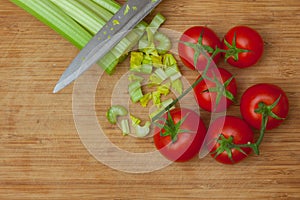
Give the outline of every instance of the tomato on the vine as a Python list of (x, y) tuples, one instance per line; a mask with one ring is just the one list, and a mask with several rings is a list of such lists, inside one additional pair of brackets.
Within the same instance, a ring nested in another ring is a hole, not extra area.
[[(203, 109), (210, 112), (222, 112), (226, 110), (230, 105), (232, 105), (235, 100), (237, 93), (237, 88), (236, 81), (234, 77), (230, 72), (223, 68), (212, 68), (208, 70), (206, 75), (209, 79), (205, 78), (199, 83), (194, 87), (194, 93), (197, 100), (198, 105)], [(202, 76), (200, 75), (198, 79)]]
[(250, 125), (257, 129), (261, 129), (262, 121), (262, 113), (266, 113), (268, 117), (267, 120), (266, 129), (270, 130), (280, 125), (287, 116), (289, 109), (289, 104), (288, 99), (284, 91), (279, 87), (273, 84), (263, 83), (257, 84), (252, 86), (245, 91), (241, 98), (240, 110), (243, 117)]
[[(184, 65), (193, 70), (197, 69), (197, 70), (201, 71), (205, 69), (208, 62), (207, 56), (211, 56), (214, 51), (216, 47), (221, 48), (222, 43), (216, 34), (210, 29), (206, 27), (202, 26), (195, 26), (186, 30), (182, 35), (179, 42), (178, 46), (178, 50), (179, 56), (182, 61)], [(216, 64), (222, 55), (220, 53), (214, 56), (213, 60)]]
[(210, 144), (212, 148), (211, 152), (211, 156), (215, 158), (215, 160), (224, 164), (234, 164), (239, 162), (247, 157), (252, 151), (252, 149), (248, 147), (239, 147), (238, 145), (248, 144), (253, 142), (254, 138), (254, 133), (250, 127), (245, 121), (240, 118), (233, 116), (222, 116), (213, 121), (209, 128), (208, 133)]
[(224, 54), (226, 60), (230, 65), (241, 68), (244, 68), (252, 66), (257, 63), (262, 56), (264, 49), (264, 43), (262, 38), (259, 33), (255, 30), (249, 27), (245, 26), (236, 26), (229, 30), (225, 35), (223, 41), (223, 45), (222, 49), (227, 51)]
[(188, 161), (198, 154), (201, 147), (206, 134), (206, 128), (204, 123), (198, 114), (194, 111), (189, 109), (183, 108), (176, 108), (169, 111), (160, 119), (155, 123), (156, 125), (153, 138), (156, 147), (160, 152), (164, 156), (171, 161), (182, 162)]

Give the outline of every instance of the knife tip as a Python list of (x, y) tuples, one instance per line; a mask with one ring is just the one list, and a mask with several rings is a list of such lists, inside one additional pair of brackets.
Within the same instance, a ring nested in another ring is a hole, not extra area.
[(59, 83), (54, 87), (53, 92), (54, 94), (60, 91), (62, 88)]

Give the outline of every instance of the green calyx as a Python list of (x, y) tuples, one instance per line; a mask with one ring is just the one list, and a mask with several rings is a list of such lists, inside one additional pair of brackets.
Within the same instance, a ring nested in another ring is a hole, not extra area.
[(202, 31), (199, 38), (198, 39), (197, 43), (185, 42), (181, 42), (185, 45), (193, 49), (194, 49), (194, 57), (193, 59), (195, 68), (197, 65), (199, 56), (202, 54), (202, 55), (206, 55), (208, 53), (213, 53), (215, 50), (211, 47), (207, 45), (203, 45), (203, 36), (204, 32)]
[(224, 40), (225, 45), (227, 46), (228, 50), (224, 51), (226, 52), (225, 54), (225, 58), (226, 62), (230, 57), (234, 57), (232, 58), (236, 61), (240, 60), (239, 59), (239, 54), (242, 53), (250, 52), (250, 50), (237, 48), (236, 43), (236, 33), (234, 33), (234, 38), (233, 36), (232, 44), (231, 44), (226, 40)]
[(216, 154), (214, 155), (215, 159), (217, 157), (224, 152), (226, 152), (229, 158), (233, 163), (234, 161), (232, 157), (232, 149), (235, 149), (239, 151), (245, 155), (247, 155), (241, 148), (240, 146), (233, 143), (233, 136), (231, 136), (227, 138), (222, 134), (221, 133), (218, 139), (217, 140), (218, 145), (219, 143), (219, 147), (211, 154)]
[[(181, 125), (183, 124), (186, 119), (188, 115), (188, 114), (179, 121), (180, 122), (175, 123), (169, 111), (167, 114), (167, 119), (161, 119), (162, 123), (155, 123), (157, 127), (158, 126), (161, 129), (160, 134), (160, 135), (164, 137), (169, 136), (171, 137), (172, 143), (175, 143), (178, 139), (178, 135), (181, 133), (185, 133), (190, 132), (192, 131), (188, 130), (181, 129)], [(165, 130), (165, 132), (162, 131)]]
[(218, 106), (223, 96), (230, 100), (234, 102), (236, 102), (236, 100), (233, 94), (228, 90), (227, 89), (228, 85), (231, 83), (234, 78), (234, 76), (231, 77), (223, 83), (218, 80), (215, 74), (214, 75), (214, 79), (212, 80), (210, 80), (216, 84), (216, 86), (203, 91), (204, 92), (206, 92), (217, 93), (216, 100), (216, 107)]
[(266, 105), (265, 103), (261, 102), (258, 104), (258, 107), (255, 111), (255, 113), (263, 114), (267, 116), (269, 116), (275, 119), (280, 120), (284, 120), (284, 118), (282, 118), (276, 115), (272, 110), (276, 107), (279, 102), (281, 98), (281, 96), (279, 96), (279, 98), (271, 105)]

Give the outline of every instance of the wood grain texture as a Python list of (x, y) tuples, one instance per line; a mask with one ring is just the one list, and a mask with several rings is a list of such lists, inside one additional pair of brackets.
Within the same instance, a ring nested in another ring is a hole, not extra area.
[[(263, 59), (253, 68), (240, 70), (221, 63), (220, 65), (236, 74), (239, 85), (239, 96), (248, 87), (256, 83), (265, 82), (277, 84), (286, 91), (291, 105), (289, 117), (280, 127), (267, 133), (262, 145), (260, 156), (251, 156), (243, 162), (234, 166), (226, 166), (216, 163), (209, 155), (203, 159), (194, 159), (187, 163), (174, 163), (164, 169), (144, 174), (130, 174), (111, 169), (91, 156), (79, 139), (73, 118), (72, 107), (72, 86), (68, 87), (58, 94), (52, 94), (53, 87), (65, 68), (79, 51), (50, 29), (22, 10), (6, 0), (0, 0), (0, 147), (0, 199), (125, 199), (278, 199), (300, 199), (300, 116), (300, 73), (299, 69), (300, 41), (300, 0), (216, 0), (212, 1), (164, 0), (154, 12), (160, 12), (168, 18), (163, 27), (181, 32), (193, 25), (206, 25), (213, 29), (219, 37), (223, 36), (230, 27), (241, 24), (252, 26), (260, 32), (265, 41), (265, 51)], [(113, 86), (126, 70), (127, 64), (123, 63), (114, 77), (104, 76), (99, 83), (96, 96), (96, 111), (100, 121), (112, 141), (123, 148), (134, 151), (147, 151), (154, 147), (151, 139), (141, 141), (122, 137), (119, 131), (106, 123), (104, 116), (111, 97)], [(196, 75), (181, 66), (185, 76), (191, 79)], [(228, 110), (229, 114), (239, 115), (237, 104)]]

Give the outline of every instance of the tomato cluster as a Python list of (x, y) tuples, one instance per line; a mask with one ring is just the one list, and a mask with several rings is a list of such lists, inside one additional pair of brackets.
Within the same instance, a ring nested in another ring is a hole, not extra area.
[[(225, 164), (233, 164), (245, 159), (252, 151), (259, 155), (259, 145), (261, 144), (265, 131), (272, 129), (280, 125), (287, 116), (289, 109), (289, 104), (287, 96), (281, 88), (273, 84), (261, 83), (248, 88), (243, 94), (240, 100), (240, 109), (241, 117), (224, 115), (214, 120), (207, 131), (200, 117), (191, 110), (181, 109), (169, 112), (164, 116), (163, 125), (159, 126), (154, 136), (154, 141), (157, 147), (164, 156), (174, 161), (187, 161), (196, 155), (199, 151), (202, 145), (206, 145), (211, 151), (211, 155), (218, 161)], [(223, 57), (227, 63), (235, 67), (242, 68), (250, 67), (256, 64), (261, 59), (264, 49), (264, 43), (262, 38), (258, 32), (251, 28), (246, 26), (236, 26), (229, 30), (221, 41), (213, 31), (207, 27), (199, 26), (195, 26), (190, 28), (183, 33), (179, 41), (178, 50), (179, 56), (183, 64), (190, 69), (199, 71), (200, 75), (192, 86), (194, 91), (195, 97), (200, 107), (205, 110), (211, 112), (221, 112), (225, 113), (229, 106), (236, 102), (237, 90), (236, 77), (231, 74), (228, 70), (217, 66), (220, 59)], [(259, 138), (255, 141), (254, 130), (259, 130)], [(204, 139), (206, 135), (209, 142), (204, 144)], [(197, 138), (197, 142), (194, 142), (194, 138)], [(187, 142), (191, 145), (186, 146)], [(173, 134), (175, 129), (176, 135)]]

